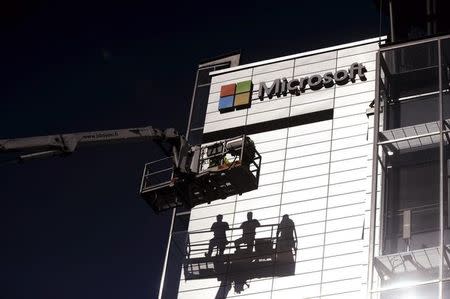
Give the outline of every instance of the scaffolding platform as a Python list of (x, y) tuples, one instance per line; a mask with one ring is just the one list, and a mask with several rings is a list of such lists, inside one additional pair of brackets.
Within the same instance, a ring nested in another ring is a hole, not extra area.
[[(195, 234), (207, 234), (211, 231), (202, 231), (190, 232), (187, 239), (185, 258), (183, 267), (184, 271), (184, 278), (187, 280), (213, 278), (220, 280), (227, 279), (233, 279), (245, 274), (245, 279), (261, 278), (268, 277), (293, 275), (295, 272), (295, 268), (298, 240), (294, 229), (294, 238), (288, 246), (276, 237), (278, 224), (260, 226), (261, 233), (257, 231), (253, 248), (236, 249), (233, 245), (234, 241), (228, 241), (223, 255), (218, 252), (214, 255), (210, 256), (206, 254), (208, 252), (209, 240), (198, 242), (190, 242), (190, 235)], [(229, 231), (241, 230), (237, 228), (233, 228)]]

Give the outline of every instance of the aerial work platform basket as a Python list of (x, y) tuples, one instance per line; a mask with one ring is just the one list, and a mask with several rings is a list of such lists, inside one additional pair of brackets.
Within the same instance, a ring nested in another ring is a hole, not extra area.
[(241, 249), (237, 249), (234, 242), (237, 238), (242, 236), (241, 228), (232, 228), (228, 230), (230, 238), (224, 247), (224, 253), (220, 255), (219, 250), (215, 250), (216, 253), (211, 256), (207, 255), (211, 234), (211, 230), (189, 232), (186, 241), (186, 247), (185, 258), (183, 264), (184, 280), (215, 278), (219, 280), (226, 279), (232, 280), (235, 278), (245, 276), (245, 280), (259, 278), (294, 275), (295, 271), (295, 265), (297, 258), (298, 241), (296, 232), (294, 228), (293, 239), (288, 242), (277, 237), (278, 224), (270, 224), (257, 227), (254, 243), (250, 248)]
[(140, 192), (142, 196), (157, 213), (180, 206), (184, 206), (190, 209), (197, 205), (210, 202), (219, 199), (224, 199), (230, 196), (244, 193), (258, 188), (261, 160), (261, 156), (257, 151), (253, 142), (249, 137), (244, 135), (211, 144), (191, 147), (186, 164), (190, 166), (182, 169), (175, 167), (172, 157), (154, 161), (145, 165)]

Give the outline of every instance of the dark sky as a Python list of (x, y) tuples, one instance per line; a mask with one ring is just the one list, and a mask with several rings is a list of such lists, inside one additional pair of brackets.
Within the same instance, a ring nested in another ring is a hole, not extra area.
[[(247, 63), (377, 36), (379, 32), (378, 14), (372, 0), (271, 2), (267, 1), (208, 2), (186, 1), (178, 3), (170, 1), (79, 1), (31, 2), (23, 1), (3, 1), (0, 5), (0, 139), (81, 131), (152, 125), (159, 128), (174, 127), (184, 133), (196, 66), (203, 59), (241, 49), (243, 63)], [(137, 196), (143, 164), (158, 156), (159, 150), (152, 144), (123, 144), (84, 149), (67, 158), (57, 158), (0, 167), (0, 298), (156, 298), (170, 219), (169, 215), (157, 215)]]

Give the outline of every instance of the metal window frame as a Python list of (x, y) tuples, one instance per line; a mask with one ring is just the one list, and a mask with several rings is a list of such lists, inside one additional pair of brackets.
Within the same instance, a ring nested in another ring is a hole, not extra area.
[[(375, 293), (379, 294), (384, 291), (428, 285), (437, 283), (438, 287), (438, 298), (443, 299), (445, 294), (443, 284), (450, 281), (450, 277), (443, 277), (445, 257), (441, 254), (439, 266), (439, 274), (438, 279), (413, 283), (407, 286), (380, 288), (373, 288), (374, 278), (374, 263), (373, 263), (375, 251), (377, 208), (377, 190), (379, 151), (381, 145), (390, 143), (401, 140), (380, 141), (379, 137), (380, 121), (380, 114), (386, 111), (380, 111), (381, 106), (380, 101), (380, 83), (381, 78), (380, 73), (381, 53), (391, 50), (405, 48), (421, 44), (437, 42), (438, 67), (439, 103), (438, 107), (439, 111), (439, 131), (424, 135), (439, 135), (439, 212), (440, 216), (439, 223), (439, 248), (441, 253), (445, 250), (444, 242), (444, 201), (447, 196), (448, 190), (445, 189), (446, 179), (445, 174), (447, 165), (447, 161), (445, 155), (445, 148), (444, 139), (449, 130), (446, 130), (443, 105), (443, 91), (442, 77), (443, 73), (442, 62), (442, 40), (450, 40), (450, 35), (443, 35), (443, 36), (428, 38), (416, 41), (408, 42), (396, 45), (386, 46), (379, 49), (376, 58), (375, 89), (374, 112), (374, 131), (372, 149), (372, 177), (371, 192), (369, 240), (368, 268), (367, 289), (366, 296), (368, 298)], [(381, 226), (378, 235), (380, 239), (379, 246), (381, 246), (381, 240), (383, 233)], [(418, 136), (407, 138), (400, 139), (408, 139), (417, 138)], [(384, 212), (380, 208), (380, 215)], [(383, 196), (381, 192), (381, 201)]]

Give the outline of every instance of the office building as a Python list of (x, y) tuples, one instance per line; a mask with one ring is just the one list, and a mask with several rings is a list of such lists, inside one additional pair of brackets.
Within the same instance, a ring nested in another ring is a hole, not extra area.
[(391, 16), (390, 33), (387, 37), (376, 37), (303, 53), (240, 65), (238, 53), (210, 60), (199, 66), (192, 106), (188, 136), (192, 143), (207, 143), (246, 134), (253, 140), (262, 158), (259, 188), (253, 191), (195, 207), (192, 211), (177, 210), (173, 219), (170, 249), (162, 286), (162, 298), (262, 298), (450, 298), (449, 213), (449, 118), (450, 36), (441, 34), (449, 29), (448, 22), (440, 12), (448, 5), (440, 1), (424, 1), (404, 12), (405, 1), (391, 1), (378, 2), (380, 10)]

